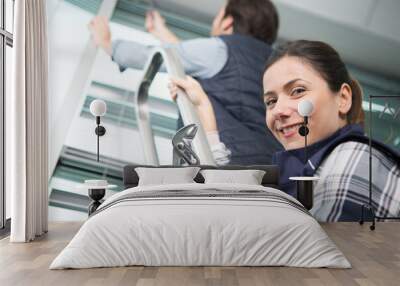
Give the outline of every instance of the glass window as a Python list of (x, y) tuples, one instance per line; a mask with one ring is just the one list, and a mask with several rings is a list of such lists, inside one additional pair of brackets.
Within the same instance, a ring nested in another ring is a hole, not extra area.
[(2, 27), (2, 22), (3, 12), (2, 14), (3, 10), (3, 5), (2, 4), (3, 0), (0, 0), (0, 30)]
[[(5, 64), (6, 62), (5, 75), (5, 97), (9, 95), (11, 92), (12, 84), (11, 86), (12, 80), (12, 68), (13, 64), (12, 49), (10, 46), (6, 45), (6, 57)], [(11, 217), (11, 197), (10, 188), (5, 188), (5, 218), (7, 219)]]
[[(4, 65), (3, 52), (5, 44), (5, 39), (3, 35), (3, 5), (4, 0), (0, 0), (0, 139), (2, 142), (3, 135), (4, 134), (3, 129), (3, 114), (4, 110), (3, 103), (3, 86), (4, 82), (3, 65)], [(3, 144), (0, 142), (0, 181), (0, 228), (4, 228), (4, 211), (5, 205), (4, 200), (4, 196), (3, 177), (4, 173), (1, 167), (3, 164)]]
[(3, 121), (5, 109), (6, 107), (3, 105), (8, 103), (4, 99), (11, 91), (12, 60), (12, 39), (5, 37), (13, 34), (13, 26), (14, 0), (0, 0), (0, 32), (1, 30), (0, 38), (0, 228), (4, 228), (5, 219), (10, 218), (11, 215), (10, 210), (10, 193), (6, 193), (7, 188), (5, 188), (4, 183), (5, 171), (1, 166), (3, 166), (4, 158), (2, 154), (5, 154), (4, 147), (4, 121)]
[(4, 109), (3, 105), (4, 89), (4, 79), (3, 66), (4, 64), (3, 51), (5, 47), (5, 41), (4, 36), (0, 34), (0, 64), (1, 62), (0, 69), (0, 165), (0, 220), (0, 228), (4, 228), (5, 208), (5, 200), (4, 202), (5, 197), (3, 185), (3, 175), (4, 173), (2, 168), (3, 162), (3, 151), (2, 153), (3, 147), (2, 140), (4, 132), (3, 127), (3, 115)]
[(5, 15), (6, 13), (5, 22), (5, 30), (11, 33), (13, 33), (13, 24), (14, 16), (13, 18), (14, 12), (14, 0), (5, 0)]

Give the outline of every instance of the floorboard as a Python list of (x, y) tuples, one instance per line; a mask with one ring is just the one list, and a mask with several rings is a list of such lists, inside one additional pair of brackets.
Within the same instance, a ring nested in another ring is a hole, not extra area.
[(378, 223), (376, 231), (369, 231), (368, 224), (361, 226), (356, 223), (345, 223), (323, 224), (323, 228), (343, 252), (352, 264), (353, 268), (348, 270), (338, 269), (314, 269), (279, 267), (129, 267), (90, 269), (82, 270), (56, 270), (50, 271), (48, 267), (57, 254), (62, 250), (81, 226), (81, 222), (63, 223), (50, 223), (49, 233), (31, 243), (10, 243), (8, 238), (0, 240), (0, 285), (5, 286), (27, 285), (31, 286), (38, 285), (66, 286), (81, 285), (97, 285), (175, 286), (186, 285), (210, 286), (219, 285), (236, 286), (295, 285), (313, 286), (322, 285), (340, 285), (383, 286), (400, 285), (398, 276), (400, 272), (400, 224), (395, 222)]

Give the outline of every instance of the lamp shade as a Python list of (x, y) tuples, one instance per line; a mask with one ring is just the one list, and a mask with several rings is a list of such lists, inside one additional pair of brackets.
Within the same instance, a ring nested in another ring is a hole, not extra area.
[(98, 116), (102, 116), (106, 113), (107, 107), (105, 101), (98, 99), (94, 100), (93, 100), (90, 105), (90, 110), (91, 114), (97, 117)]
[(314, 107), (312, 102), (310, 100), (304, 99), (303, 101), (302, 99), (298, 105), (298, 112), (301, 116), (306, 117), (310, 116), (313, 111)]

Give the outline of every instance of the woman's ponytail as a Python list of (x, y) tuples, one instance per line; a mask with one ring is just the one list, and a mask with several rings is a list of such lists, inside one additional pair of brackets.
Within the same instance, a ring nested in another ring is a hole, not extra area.
[(362, 108), (363, 95), (361, 87), (358, 81), (350, 77), (349, 84), (351, 88), (352, 92), (352, 105), (350, 110), (347, 114), (347, 119), (348, 123), (353, 124), (363, 124), (364, 122), (364, 112)]

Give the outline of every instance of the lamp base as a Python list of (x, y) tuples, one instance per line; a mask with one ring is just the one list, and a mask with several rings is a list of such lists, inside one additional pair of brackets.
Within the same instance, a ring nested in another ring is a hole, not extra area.
[(100, 125), (96, 127), (95, 130), (95, 134), (99, 136), (104, 136), (106, 132), (106, 131), (105, 127), (104, 127)]
[(303, 137), (307, 136), (309, 134), (309, 130), (307, 126), (306, 125), (302, 125), (301, 127), (300, 125), (299, 131), (298, 129), (299, 134)]
[(297, 195), (296, 197), (299, 202), (308, 210), (312, 209), (313, 205), (313, 182), (320, 179), (318, 178), (320, 177), (314, 177), (304, 176), (302, 177), (289, 177), (290, 180), (295, 181), (296, 181), (297, 187)]
[(297, 197), (298, 201), (300, 201), (307, 210), (310, 210), (313, 206), (313, 181), (304, 180), (301, 180), (297, 181)]

